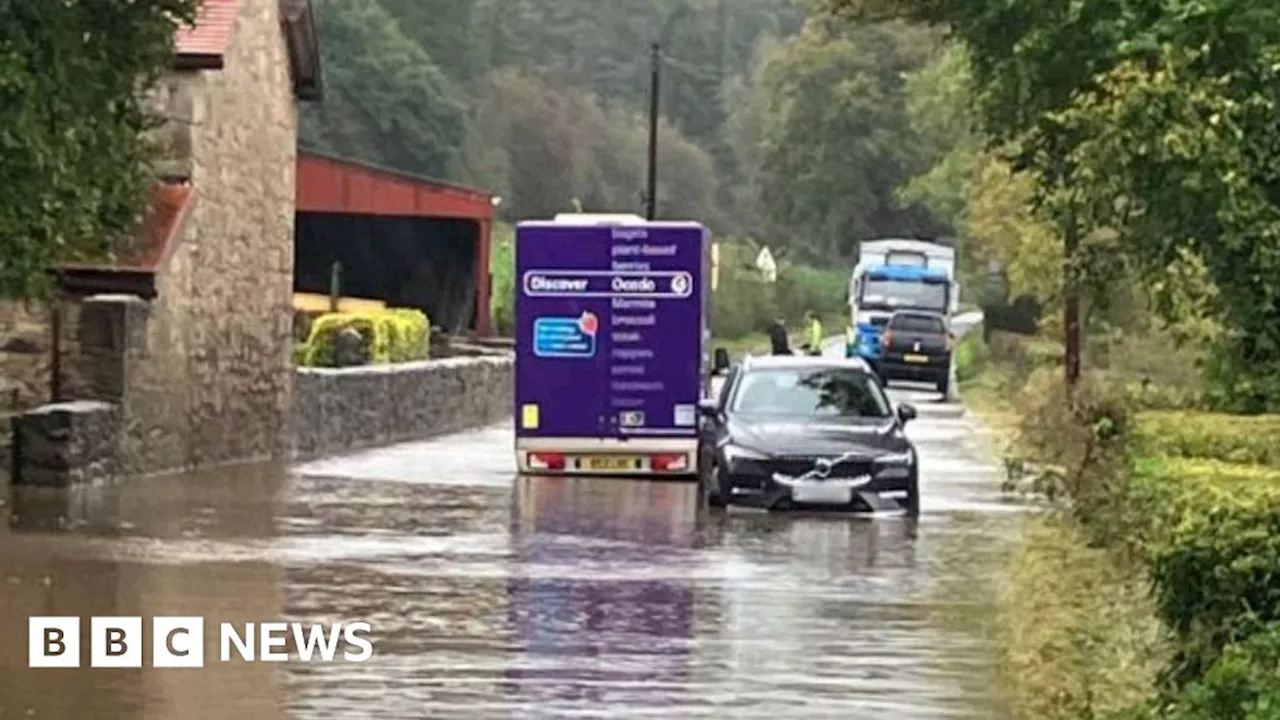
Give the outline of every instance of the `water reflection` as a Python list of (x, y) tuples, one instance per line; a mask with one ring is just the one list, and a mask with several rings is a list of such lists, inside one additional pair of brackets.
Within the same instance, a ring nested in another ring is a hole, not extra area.
[[(141, 481), (122, 488), (101, 487), (62, 492), (40, 489), (14, 489), (0, 534), (0, 579), (3, 583), (0, 622), (12, 632), (0, 652), (0, 718), (90, 718), (112, 720), (168, 718), (270, 720), (280, 717), (281, 675), (274, 666), (211, 663), (201, 670), (89, 669), (88, 617), (96, 615), (144, 616), (197, 615), (229, 622), (257, 621), (282, 616), (281, 570), (269, 562), (204, 562), (197, 569), (176, 564), (146, 562), (147, 547), (210, 530), (206, 518), (237, 519), (234, 535), (252, 533), (254, 528), (236, 508), (254, 507), (258, 517), (271, 517), (269, 489), (278, 483), (278, 469), (267, 469), (259, 474), (246, 470), (246, 492), (267, 490), (266, 497), (182, 490), (153, 481)], [(82, 668), (34, 671), (27, 668), (26, 630), (28, 617), (35, 615), (80, 616)], [(206, 626), (205, 647), (217, 647), (216, 627)], [(122, 545), (111, 541), (127, 533), (135, 540)], [(144, 646), (143, 661), (149, 665), (150, 649)]]
[(327, 461), (322, 475), (301, 476), (278, 466), (239, 468), (69, 492), (18, 491), (0, 511), (0, 619), (22, 639), (29, 615), (201, 615), (215, 622), (372, 622), (376, 655), (368, 663), (209, 664), (204, 670), (29, 670), (23, 641), (0, 648), (0, 718), (127, 720), (396, 718), (639, 717), (664, 718), (992, 718), (991, 648), (967, 630), (990, 619), (990, 589), (972, 579), (989, 575), (1017, 520), (995, 511), (998, 480), (956, 439), (965, 433), (956, 421), (922, 418), (915, 428), (925, 462), (925, 509), (920, 528), (901, 518), (847, 518), (699, 513), (693, 485), (578, 478), (522, 478), (498, 474), (499, 458), (509, 459), (509, 433), (489, 432)]
[[(590, 716), (619, 705), (658, 708), (689, 701), (681, 697), (691, 675), (696, 597), (692, 572), (697, 562), (692, 553), (696, 531), (697, 492), (692, 486), (589, 478), (528, 478), (516, 480), (512, 542), (517, 565), (530, 572), (514, 573), (508, 584), (511, 619), (521, 654), (507, 672), (506, 692), (516, 703), (570, 707)], [(584, 575), (583, 569), (595, 567), (603, 571)]]

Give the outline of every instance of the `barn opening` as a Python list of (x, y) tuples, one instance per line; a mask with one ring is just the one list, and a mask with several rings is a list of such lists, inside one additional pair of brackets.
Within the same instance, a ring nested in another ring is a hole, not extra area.
[(433, 325), (455, 335), (480, 330), (477, 315), (477, 283), (481, 226), (477, 221), (459, 218), (384, 216), (345, 213), (298, 212), (295, 224), (295, 293), (329, 294), (334, 262), (340, 264), (340, 291), (343, 296), (381, 300), (388, 306), (423, 309)]
[(486, 337), (490, 332), (490, 236), (500, 199), (486, 191), (300, 148), (298, 156), (295, 237), (295, 308), (309, 313), (327, 307), (333, 263), (340, 263), (340, 307), (365, 308), (396, 306), (425, 310), (434, 326), (450, 334)]

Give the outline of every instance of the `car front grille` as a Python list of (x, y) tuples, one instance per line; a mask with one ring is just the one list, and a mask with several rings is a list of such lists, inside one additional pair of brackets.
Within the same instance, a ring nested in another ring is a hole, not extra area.
[[(815, 462), (820, 456), (805, 456), (803, 457), (785, 457), (775, 458), (769, 462), (769, 472), (782, 474), (795, 477), (805, 474), (814, 468)], [(848, 460), (833, 467), (829, 476), (831, 478), (852, 478), (872, 473), (872, 462), (865, 460)]]

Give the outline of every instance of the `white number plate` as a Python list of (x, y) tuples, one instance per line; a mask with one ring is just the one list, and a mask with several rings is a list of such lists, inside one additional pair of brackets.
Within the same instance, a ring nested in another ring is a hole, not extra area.
[(853, 491), (851, 487), (843, 483), (839, 483), (815, 481), (801, 481), (792, 487), (792, 501), (799, 503), (828, 504), (847, 504), (851, 502)]

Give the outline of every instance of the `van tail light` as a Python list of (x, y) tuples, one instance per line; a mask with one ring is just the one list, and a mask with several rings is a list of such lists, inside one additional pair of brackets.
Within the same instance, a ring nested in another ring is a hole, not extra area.
[(881, 346), (887, 348), (892, 344), (893, 336), (891, 331), (886, 330), (883, 334), (881, 338)]
[(528, 463), (531, 469), (538, 470), (563, 471), (566, 466), (566, 460), (564, 455), (560, 453), (535, 453), (528, 453)]
[(662, 454), (650, 456), (650, 466), (653, 471), (660, 472), (679, 472), (689, 470), (688, 456), (685, 454)]
[(949, 352), (953, 349), (955, 341), (955, 336), (949, 332), (946, 337), (946, 348)]

